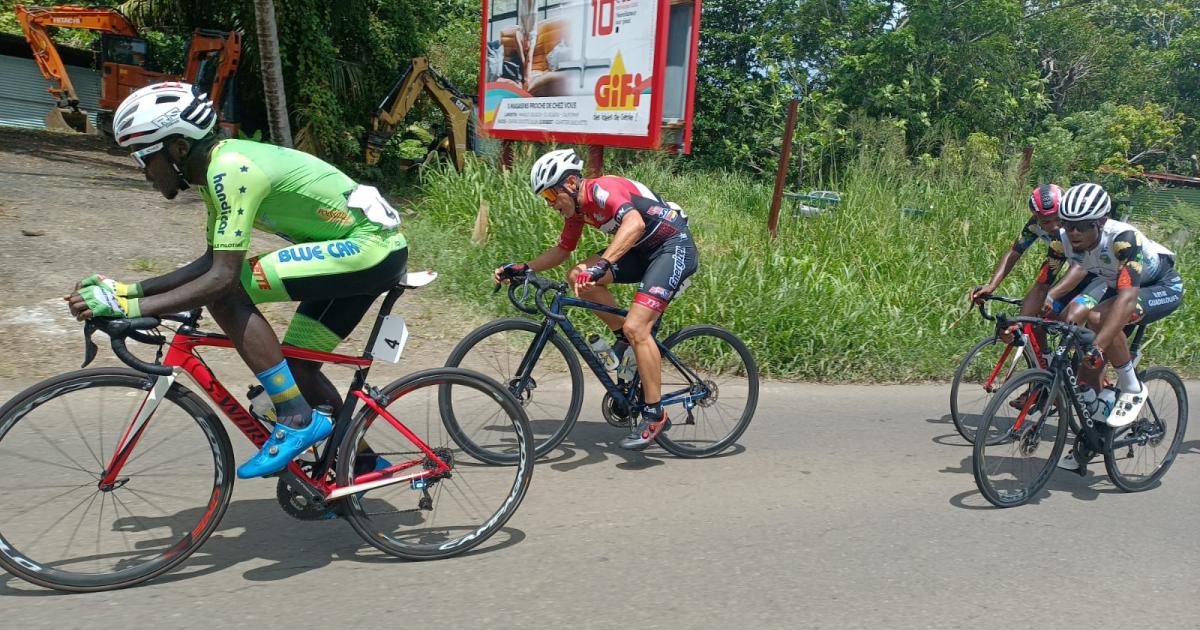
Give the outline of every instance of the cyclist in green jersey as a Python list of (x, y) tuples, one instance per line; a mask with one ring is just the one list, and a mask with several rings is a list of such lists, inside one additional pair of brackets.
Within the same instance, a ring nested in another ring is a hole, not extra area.
[[(160, 83), (135, 91), (117, 108), (112, 125), (119, 145), (131, 148), (148, 181), (168, 200), (195, 184), (207, 208), (207, 249), (201, 257), (176, 271), (128, 285), (96, 274), (85, 279), (67, 299), (77, 319), (159, 315), (205, 306), (263, 385), (276, 407), (277, 424), (260, 452), (238, 469), (239, 478), (262, 476), (281, 471), (295, 457), (331, 434), (331, 415), (341, 404), (338, 392), (314, 361), (284, 360), (278, 338), (255, 304), (297, 300), (301, 303), (283, 338), (284, 343), (329, 353), (353, 330), (379, 294), (394, 286), (406, 272), (407, 248), (396, 211), (370, 186), (360, 186), (334, 167), (307, 153), (241, 139), (218, 141), (213, 134), (216, 117), (209, 100), (184, 83)], [(293, 243), (290, 247), (247, 258), (252, 228), (274, 233)]]

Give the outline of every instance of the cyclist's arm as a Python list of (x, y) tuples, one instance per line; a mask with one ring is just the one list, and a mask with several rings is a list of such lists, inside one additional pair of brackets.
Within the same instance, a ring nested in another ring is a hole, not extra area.
[(567, 260), (572, 252), (556, 245), (526, 263), (529, 268), (536, 272), (540, 272), (557, 267)]
[(161, 294), (179, 287), (200, 277), (212, 267), (213, 252), (210, 246), (201, 257), (186, 265), (166, 274), (140, 281), (143, 297)]
[(1047, 295), (1047, 300), (1054, 302), (1059, 300), (1064, 296), (1074, 290), (1078, 285), (1087, 275), (1087, 271), (1082, 267), (1078, 265), (1072, 265), (1068, 271), (1049, 291)]
[(625, 213), (611, 243), (605, 250), (601, 257), (611, 262), (617, 262), (640, 240), (645, 230), (645, 224), (640, 214), (634, 211), (630, 211)]
[(146, 316), (183, 311), (211, 304), (220, 298), (240, 289), (240, 277), (246, 251), (217, 251), (212, 253), (212, 263), (209, 269), (201, 274), (195, 279), (163, 293), (143, 298), (138, 303), (141, 315)]

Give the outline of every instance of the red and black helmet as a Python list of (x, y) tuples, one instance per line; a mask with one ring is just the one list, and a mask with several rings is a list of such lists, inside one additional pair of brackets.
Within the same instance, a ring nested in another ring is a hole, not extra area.
[(1056, 185), (1052, 184), (1048, 184), (1037, 187), (1032, 191), (1028, 202), (1030, 210), (1035, 213), (1046, 216), (1056, 216), (1060, 206), (1063, 195), (1062, 189)]

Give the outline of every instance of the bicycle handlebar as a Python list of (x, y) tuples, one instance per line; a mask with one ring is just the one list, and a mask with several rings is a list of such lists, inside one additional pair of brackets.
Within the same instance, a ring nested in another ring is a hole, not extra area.
[(162, 324), (159, 317), (141, 317), (130, 319), (94, 318), (87, 321), (84, 328), (85, 346), (85, 358), (81, 367), (85, 367), (94, 360), (98, 348), (91, 338), (95, 331), (99, 330), (109, 335), (113, 353), (125, 364), (139, 371), (154, 375), (167, 376), (173, 374), (173, 368), (156, 363), (145, 362), (134, 355), (126, 346), (125, 339), (129, 337), (143, 343), (161, 346), (166, 340), (161, 335), (142, 332), (156, 328)]
[(1020, 316), (1016, 317), (1009, 317), (1002, 313), (995, 316), (1002, 326), (1014, 324), (1031, 324), (1043, 327), (1049, 331), (1064, 333), (1074, 338), (1080, 344), (1086, 347), (1093, 346), (1096, 335), (1095, 331), (1085, 327), (1059, 321), (1037, 317)]
[[(544, 302), (544, 296), (547, 291), (554, 291), (558, 293), (565, 293), (568, 289), (568, 285), (563, 282), (545, 279), (538, 276), (530, 269), (511, 279), (508, 290), (508, 296), (514, 307), (523, 312), (530, 314), (541, 314), (549, 318), (559, 320), (566, 320), (566, 315), (552, 313)], [(534, 294), (534, 309), (524, 305), (523, 300), (528, 298), (528, 286), (533, 286), (536, 290)], [(518, 284), (526, 291), (524, 299), (518, 299), (516, 295)], [(499, 291), (501, 285), (497, 285), (494, 292)]]
[(975, 300), (981, 315), (985, 320), (992, 321), (996, 321), (996, 316), (989, 313), (986, 306), (986, 302), (991, 301), (996, 301), (1016, 306), (1021, 306), (1024, 300), (999, 296), (989, 295), (976, 298)]

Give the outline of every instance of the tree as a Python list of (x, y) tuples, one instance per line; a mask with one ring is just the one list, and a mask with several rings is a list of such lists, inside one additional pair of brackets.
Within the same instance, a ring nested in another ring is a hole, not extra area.
[(275, 143), (289, 148), (294, 146), (288, 116), (287, 101), (279, 50), (279, 40), (276, 25), (274, 5), (273, 0), (255, 0), (256, 30), (259, 46), (259, 54), (263, 86), (271, 135)]

